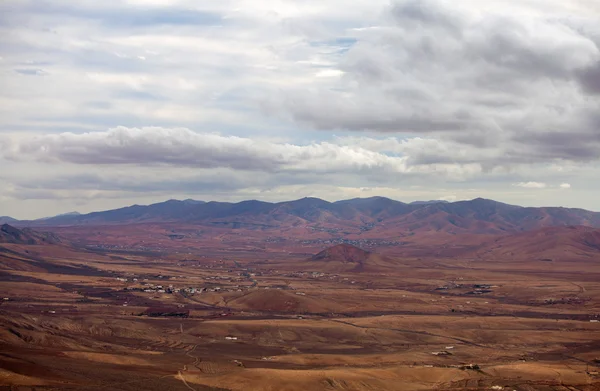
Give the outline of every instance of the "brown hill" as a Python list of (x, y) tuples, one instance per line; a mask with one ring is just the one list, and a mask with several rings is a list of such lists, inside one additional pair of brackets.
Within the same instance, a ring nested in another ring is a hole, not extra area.
[(362, 265), (370, 257), (371, 253), (352, 245), (346, 244), (340, 244), (328, 248), (320, 252), (311, 258), (312, 261), (331, 262), (357, 263)]
[(386, 257), (370, 252), (349, 244), (340, 244), (328, 248), (320, 252), (307, 260), (303, 265), (313, 270), (329, 272), (335, 273), (346, 272), (358, 273), (363, 272), (381, 272), (394, 266), (392, 260)]
[(18, 244), (11, 244), (4, 244), (0, 246), (0, 279), (6, 276), (2, 271), (22, 271), (69, 275), (92, 276), (106, 276), (111, 274), (89, 266), (85, 263), (90, 257), (89, 253), (76, 250), (63, 245), (46, 244), (42, 245)]
[(4, 223), (0, 228), (0, 275), (5, 276), (2, 270), (13, 271), (19, 271), (38, 272), (56, 274), (91, 276), (104, 276), (108, 274), (88, 266), (84, 263), (89, 259), (89, 252), (72, 247), (69, 242), (63, 242), (56, 234), (36, 231), (26, 228), (21, 230)]
[(257, 289), (249, 293), (231, 300), (227, 303), (229, 307), (247, 310), (275, 312), (312, 313), (322, 313), (335, 311), (336, 305), (326, 300), (320, 299), (319, 300), (303, 295), (302, 292), (297, 292), (275, 289)]
[(600, 262), (600, 230), (582, 226), (569, 226), (567, 227), (548, 227), (537, 230), (505, 236), (483, 245), (477, 252), (479, 257), (496, 259), (503, 258), (522, 258), (551, 261), (587, 260)]
[(19, 229), (8, 224), (4, 224), (0, 226), (0, 243), (7, 243), (31, 245), (42, 244), (55, 244), (61, 242), (60, 238), (56, 235), (52, 233), (38, 232), (27, 228)]

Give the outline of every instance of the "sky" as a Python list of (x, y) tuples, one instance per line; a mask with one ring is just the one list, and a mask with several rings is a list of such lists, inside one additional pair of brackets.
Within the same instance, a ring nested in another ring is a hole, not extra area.
[(131, 0), (117, 1), (5, 0), (0, 3), (0, 214), (28, 220), (72, 211), (87, 212), (174, 199), (237, 201), (248, 199), (279, 201), (312, 196), (330, 200), (382, 196), (404, 201), (441, 199), (451, 201), (482, 197), (525, 206), (563, 206), (600, 210), (600, 2), (589, 0), (350, 0)]

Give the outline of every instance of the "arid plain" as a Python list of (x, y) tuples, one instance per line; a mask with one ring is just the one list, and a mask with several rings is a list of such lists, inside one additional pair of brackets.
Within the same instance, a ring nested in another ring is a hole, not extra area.
[(510, 229), (503, 204), (462, 205), (459, 213), (448, 206), (423, 206), (399, 213), (381, 199), (371, 201), (388, 215), (371, 211), (373, 221), (361, 216), (304, 201), (302, 212), (262, 210), (195, 222), (159, 217), (146, 210), (143, 218), (127, 216), (116, 220), (21, 222), (3, 225), (0, 238), (0, 389), (13, 390), (529, 390), (600, 390), (600, 232), (588, 216), (579, 224), (561, 224), (557, 219), (573, 218), (575, 212), (544, 211), (546, 217), (525, 219), (541, 225), (527, 227), (512, 220)]

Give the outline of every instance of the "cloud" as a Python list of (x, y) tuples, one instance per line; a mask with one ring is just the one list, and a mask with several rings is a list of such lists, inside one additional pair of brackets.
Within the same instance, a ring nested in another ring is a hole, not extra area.
[[(509, 4), (502, 0), (475, 1), (425, 0), (355, 0), (350, 8), (344, 0), (254, 1), (251, 6), (240, 0), (201, 2), (190, 0), (128, 0), (120, 2), (31, 0), (0, 4), (0, 85), (0, 200), (0, 215), (20, 211), (45, 215), (53, 208), (75, 209), (68, 202), (84, 202), (91, 209), (178, 197), (200, 197), (206, 199), (290, 199), (298, 194), (339, 198), (382, 194), (403, 199), (436, 199), (450, 195), (461, 199), (482, 196), (512, 203), (539, 202), (600, 208), (597, 200), (600, 150), (600, 78), (600, 39), (598, 5), (590, 1), (526, 0)], [(568, 182), (577, 188), (577, 198), (564, 192), (528, 191), (511, 184), (528, 184), (531, 178), (551, 189)]]
[(521, 182), (513, 184), (513, 186), (531, 189), (542, 189), (547, 187), (547, 183), (535, 182)]
[(571, 187), (572, 186), (568, 183), (563, 183), (558, 186), (562, 189), (570, 189)]
[[(118, 127), (102, 132), (48, 134), (26, 137), (0, 137), (4, 158), (16, 161), (28, 161), (59, 164), (66, 163), (77, 165), (129, 165), (191, 167), (206, 169), (223, 168), (242, 171), (260, 171), (272, 174), (345, 174), (358, 177), (368, 175), (373, 180), (414, 176), (432, 176), (449, 180), (462, 180), (481, 174), (482, 167), (469, 158), (458, 159), (464, 152), (456, 151), (457, 158), (433, 159), (429, 162), (426, 156), (421, 156), (422, 151), (429, 149), (431, 153), (437, 153), (432, 147), (434, 140), (421, 140), (395, 141), (394, 155), (372, 148), (382, 140), (367, 140), (364, 145), (350, 143), (343, 145), (326, 141), (296, 144), (233, 136), (225, 136), (213, 133), (197, 133), (185, 128), (170, 128), (152, 127), (136, 128)], [(441, 145), (437, 150), (447, 152)]]
[(135, 128), (117, 127), (104, 132), (92, 132), (80, 134), (67, 133), (44, 135), (31, 138), (17, 138), (8, 148), (6, 156), (12, 159), (30, 158), (43, 162), (63, 162), (77, 164), (131, 164), (188, 166), (204, 168), (215, 168), (222, 167), (240, 170), (278, 171), (282, 170), (299, 171), (330, 171), (381, 170), (391, 172), (409, 172), (410, 168), (405, 163), (406, 158), (388, 156), (361, 148), (341, 146), (325, 142), (302, 145), (283, 144), (238, 137), (207, 133), (196, 133), (184, 128), (163, 128), (155, 127)]
[(344, 73), (337, 83), (312, 84), (309, 89), (287, 89), (282, 96), (270, 102), (270, 110), (287, 112), (299, 123), (323, 130), (367, 131), (425, 135), (468, 146), (497, 148), (497, 156), (506, 156), (508, 160), (533, 163), (564, 159), (576, 161), (596, 160), (600, 155), (599, 123), (600, 101), (591, 97), (599, 91), (600, 48), (594, 30), (582, 28), (599, 20), (592, 14), (575, 18), (557, 17), (558, 8), (538, 9), (534, 12), (520, 12), (499, 7), (482, 10), (469, 2), (454, 2), (439, 0), (406, 0), (394, 2), (378, 25), (355, 33), (357, 43), (340, 56), (336, 65)]
[(39, 69), (26, 68), (22, 68), (20, 69), (15, 69), (14, 71), (19, 74), (23, 75), (36, 76), (42, 76), (46, 74), (45, 70)]
[(596, 94), (600, 94), (600, 61), (595, 64), (580, 70), (578, 75), (579, 81), (583, 89), (588, 93), (592, 95)]
[(406, 138), (388, 137), (382, 138), (346, 136), (333, 138), (340, 145), (358, 146), (370, 150), (407, 156), (409, 165), (418, 165), (458, 163), (463, 164), (477, 164), (485, 168), (497, 165), (507, 165), (520, 163), (513, 159), (507, 160), (502, 151), (494, 147), (478, 147), (449, 140), (431, 137), (416, 137)]
[[(577, 177), (598, 175), (596, 171), (584, 171), (585, 166), (566, 164), (547, 167), (515, 164), (500, 168), (486, 169), (484, 155), (492, 152), (429, 138), (398, 139), (393, 137), (377, 138), (344, 136), (328, 141), (299, 143), (197, 132), (184, 128), (166, 128), (154, 127), (136, 128), (118, 127), (101, 132), (44, 134), (16, 134), (0, 136), (0, 163), (14, 168), (2, 173), (8, 185), (4, 187), (4, 195), (18, 199), (81, 199), (86, 200), (111, 199), (133, 194), (172, 198), (174, 194), (208, 194), (212, 197), (241, 199), (244, 195), (265, 192), (273, 197), (275, 189), (290, 189), (295, 186), (320, 188), (333, 185), (350, 189), (371, 189), (368, 194), (377, 195), (375, 189), (398, 187), (420, 189), (424, 193), (434, 185), (445, 189), (424, 198), (433, 199), (461, 193), (461, 188), (469, 187), (476, 196), (476, 188), (494, 189), (499, 197), (505, 191), (507, 181), (515, 187), (538, 189), (549, 187), (545, 183)], [(545, 181), (526, 181), (527, 177), (537, 177)], [(526, 180), (512, 182), (517, 178)]]
[[(352, 7), (338, 7), (343, 1), (333, 0), (325, 6), (313, 0), (299, 3), (286, 1), (274, 2), (256, 1), (251, 7), (239, 0), (217, 2), (175, 1), (79, 2), (71, 3), (55, 0), (40, 2), (25, 1), (15, 4), (0, 4), (0, 15), (11, 15), (0, 22), (0, 43), (3, 47), (3, 61), (0, 65), (0, 82), (3, 86), (0, 102), (0, 132), (17, 129), (53, 132), (64, 131), (66, 122), (74, 129), (103, 129), (116, 126), (181, 126), (216, 125), (239, 131), (254, 123), (256, 132), (269, 132), (273, 125), (258, 108), (262, 98), (285, 86), (301, 85), (315, 79), (335, 80), (341, 72), (332, 66), (331, 57), (348, 47), (349, 41), (343, 37), (345, 28), (369, 24), (386, 0), (356, 0)], [(30, 61), (44, 64), (45, 78), (16, 78), (5, 72), (21, 69), (31, 73)], [(331, 7), (338, 9), (331, 14)]]

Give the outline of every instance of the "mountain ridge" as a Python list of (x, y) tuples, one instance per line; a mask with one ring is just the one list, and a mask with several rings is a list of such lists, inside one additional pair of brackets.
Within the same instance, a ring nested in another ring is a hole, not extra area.
[(56, 244), (61, 243), (61, 239), (57, 235), (52, 233), (35, 231), (29, 228), (20, 229), (8, 224), (2, 224), (0, 227), (0, 243), (23, 244), (27, 245), (48, 244)]
[(18, 220), (9, 216), (0, 216), (0, 224), (4, 224), (8, 223), (17, 222)]
[(579, 225), (600, 228), (600, 213), (574, 208), (552, 207), (523, 207), (481, 198), (466, 201), (406, 203), (383, 197), (357, 198), (332, 202), (312, 197), (306, 197), (296, 200), (273, 203), (255, 200), (248, 200), (235, 203), (212, 201), (208, 202), (191, 200), (170, 200), (149, 205), (134, 205), (116, 209), (85, 214), (67, 214), (41, 220), (16, 222), (20, 226), (120, 225), (142, 223), (173, 223), (207, 225), (229, 227), (252, 226), (256, 229), (299, 227), (310, 225), (331, 230), (358, 230), (362, 232), (395, 229), (400, 229), (408, 232), (433, 231), (444, 231), (452, 234), (469, 233), (497, 234), (526, 231), (545, 227)]

